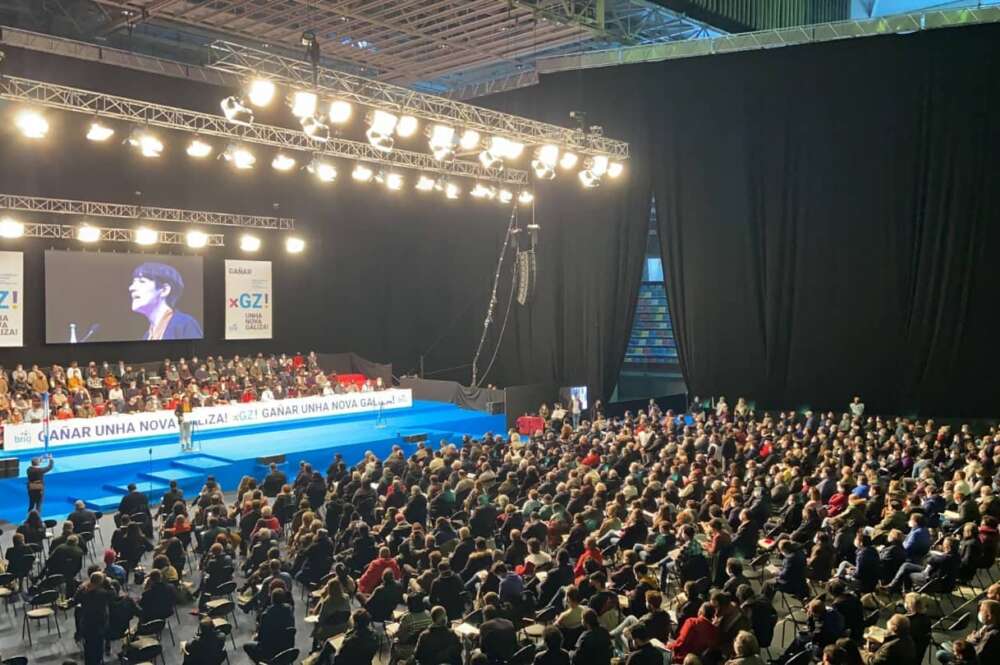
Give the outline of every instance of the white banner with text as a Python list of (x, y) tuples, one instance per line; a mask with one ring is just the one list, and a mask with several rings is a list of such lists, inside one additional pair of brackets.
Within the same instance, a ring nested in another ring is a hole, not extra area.
[[(308, 397), (275, 401), (232, 404), (197, 408), (187, 417), (193, 421), (195, 440), (199, 432), (261, 425), (285, 421), (293, 421), (412, 407), (412, 391), (402, 389), (391, 389), (386, 391)], [(49, 447), (171, 435), (179, 437), (179, 426), (175, 417), (169, 410), (145, 413), (125, 414), (86, 419), (52, 420), (49, 426)], [(42, 422), (4, 426), (4, 450), (11, 451), (39, 448), (44, 447), (44, 428)]]
[(225, 260), (225, 340), (250, 339), (271, 339), (273, 335), (273, 309), (272, 266), (270, 261)]
[(0, 347), (23, 347), (23, 254), (19, 252), (11, 252), (5, 251), (0, 253)]

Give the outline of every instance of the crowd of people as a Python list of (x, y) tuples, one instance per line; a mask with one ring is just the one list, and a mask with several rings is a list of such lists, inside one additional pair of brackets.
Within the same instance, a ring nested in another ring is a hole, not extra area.
[(66, 367), (54, 365), (46, 371), (34, 364), (27, 370), (19, 363), (10, 372), (0, 364), (0, 425), (42, 421), (45, 416), (43, 396), (48, 395), (49, 417), (54, 419), (87, 418), (124, 413), (159, 411), (189, 411), (195, 407), (241, 402), (267, 401), (344, 392), (379, 390), (384, 389), (381, 378), (368, 380), (363, 383), (339, 382), (336, 375), (324, 371), (315, 352), (309, 354), (237, 356), (225, 360), (222, 356), (173, 360), (167, 359), (155, 370), (149, 372), (145, 366), (128, 364), (123, 361), (97, 363), (92, 361), (85, 368), (73, 361)]
[[(173, 485), (156, 508), (134, 486), (122, 501), (104, 564), (84, 569), (83, 541), (91, 541), (95, 515), (81, 505), (69, 516), (39, 574), (25, 574), (24, 557), (45, 538), (37, 511), (19, 528), (5, 563), (30, 599), (52, 574), (61, 574), (76, 605), (77, 627), (88, 665), (100, 663), (107, 641), (124, 637), (122, 656), (131, 663), (141, 656), (129, 635), (150, 622), (169, 620), (178, 604), (190, 604), (200, 623), (196, 639), (184, 645), (187, 665), (222, 663), (229, 613), (248, 612), (256, 621), (255, 638), (242, 649), (257, 664), (279, 660), (295, 646), (296, 616), (307, 615), (312, 634), (305, 665), (370, 665), (386, 643), (393, 662), (420, 665), (610, 665), (616, 658), (626, 665), (697, 664), (762, 665), (767, 657), (781, 663), (918, 665), (930, 650), (940, 662), (988, 665), (1000, 662), (1000, 585), (991, 583), (999, 543), (1000, 431), (865, 414), (859, 399), (842, 414), (756, 413), (741, 399), (736, 407), (698, 408), (681, 415), (662, 411), (653, 403), (643, 412), (571, 425), (563, 409), (546, 409), (545, 428), (530, 435), (468, 437), (460, 444), (420, 445), (409, 455), (397, 446), (383, 460), (370, 452), (353, 465), (336, 456), (325, 472), (302, 462), (292, 478), (274, 464), (263, 478), (245, 478), (228, 496), (211, 477), (197, 496), (187, 497)], [(977, 626), (961, 639), (934, 645), (930, 604), (964, 584)], [(140, 590), (126, 586), (138, 570), (146, 575)]]

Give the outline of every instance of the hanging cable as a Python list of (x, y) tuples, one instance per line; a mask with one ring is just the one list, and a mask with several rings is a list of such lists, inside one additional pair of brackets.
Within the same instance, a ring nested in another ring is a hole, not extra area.
[[(492, 368), (497, 358), (508, 321), (514, 299), (518, 278), (518, 271), (513, 269), (509, 297), (503, 322), (499, 333), (494, 352), (489, 364), (482, 374), (480, 379), (480, 383), (485, 380)], [(472, 387), (478, 387), (477, 384)]]
[(497, 303), (497, 292), (504, 261), (517, 221), (517, 207), (516, 203), (513, 207), (494, 277), (491, 294), (486, 317), (484, 321), (483, 331), (472, 362), (472, 376), (471, 387), (478, 387), (478, 362), (487, 338)]

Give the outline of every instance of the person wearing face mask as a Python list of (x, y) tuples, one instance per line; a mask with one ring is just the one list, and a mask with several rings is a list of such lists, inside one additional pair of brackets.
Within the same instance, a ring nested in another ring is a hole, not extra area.
[[(993, 663), (1000, 662), (1000, 602), (992, 600), (984, 600), (979, 604), (978, 619), (981, 627), (966, 636), (965, 641), (973, 646), (980, 663)], [(955, 663), (954, 651), (951, 643), (944, 643), (936, 654), (939, 663)]]

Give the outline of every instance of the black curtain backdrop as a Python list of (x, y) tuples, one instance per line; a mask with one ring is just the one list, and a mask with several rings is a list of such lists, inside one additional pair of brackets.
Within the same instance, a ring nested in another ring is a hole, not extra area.
[[(276, 173), (269, 167), (274, 151), (254, 145), (259, 165), (250, 173), (237, 173), (217, 159), (192, 160), (183, 153), (190, 134), (157, 130), (167, 147), (160, 160), (146, 160), (121, 143), (131, 128), (112, 122), (119, 133), (105, 145), (84, 140), (88, 116), (48, 111), (52, 131), (44, 142), (28, 143), (2, 122), (3, 167), (0, 171), (0, 192), (42, 196), (296, 217), (308, 245), (304, 255), (285, 255), (279, 233), (260, 232), (266, 247), (259, 258), (272, 259), (275, 294), (275, 340), (255, 342), (224, 342), (222, 260), (240, 257), (237, 232), (228, 232), (225, 250), (205, 250), (205, 340), (198, 342), (99, 344), (76, 347), (43, 344), (42, 251), (46, 248), (78, 248), (80, 243), (36, 240), (0, 241), (0, 248), (25, 251), (27, 303), (25, 349), (0, 349), (0, 364), (124, 358), (140, 362), (180, 356), (278, 351), (354, 352), (374, 362), (391, 363), (397, 375), (417, 371), (421, 354), (431, 377), (470, 383), (471, 362), (485, 319), (493, 276), (511, 209), (470, 199), (446, 202), (438, 192), (424, 195), (412, 190), (414, 174), (409, 172), (406, 191), (393, 194), (375, 185), (358, 185), (349, 178), (352, 163), (337, 161), (340, 177), (333, 186), (318, 185), (306, 172)], [(648, 200), (648, 168), (644, 178), (624, 180), (622, 186), (583, 194), (572, 177), (538, 188), (535, 218), (541, 226), (535, 301), (523, 308), (514, 303), (497, 358), (484, 381), (501, 386), (534, 382), (589, 385), (598, 395), (611, 393), (624, 352), (641, 271), (647, 215), (627, 214), (633, 182), (646, 190), (636, 200)], [(6, 73), (214, 113), (230, 90), (80, 61), (8, 49)], [(480, 374), (486, 371), (499, 338), (510, 287), (511, 254), (507, 257), (495, 322), (480, 361)], [(258, 121), (287, 125), (290, 116), (278, 108), (259, 112)], [(25, 219), (77, 223), (67, 217), (20, 215)], [(352, 134), (363, 135), (363, 109), (357, 109)], [(134, 245), (104, 244), (101, 251), (137, 251)], [(422, 150), (425, 139), (420, 135), (399, 147)], [(5, 103), (0, 110), (6, 120), (18, 107)], [(520, 208), (521, 224), (531, 220), (531, 208)], [(159, 246), (158, 252), (187, 251)], [(221, 151), (225, 142), (209, 139)], [(95, 298), (117, 295), (94, 293)]]
[[(995, 378), (1000, 371), (995, 341), (1000, 273), (993, 264), (1000, 248), (1000, 90), (1000, 26), (992, 25), (558, 74), (544, 77), (540, 86), (489, 98), (487, 104), (562, 124), (567, 108), (589, 110), (590, 121), (629, 141), (636, 156), (623, 197), (642, 198), (648, 177), (655, 193), (668, 292), (684, 375), (691, 394), (744, 396), (770, 408), (843, 408), (855, 393), (862, 396), (870, 411), (973, 416), (995, 414)], [(615, 316), (630, 315), (629, 292), (622, 291)], [(604, 351), (620, 361), (617, 347)]]

